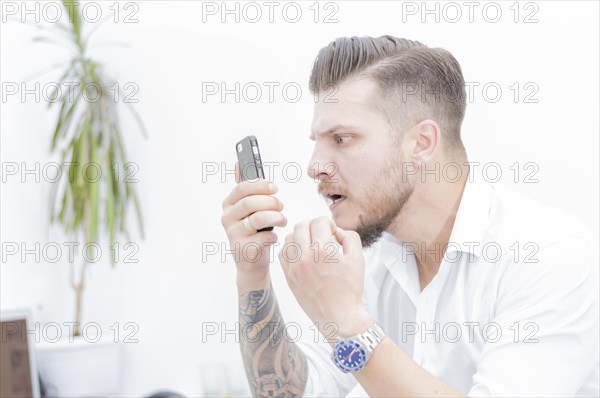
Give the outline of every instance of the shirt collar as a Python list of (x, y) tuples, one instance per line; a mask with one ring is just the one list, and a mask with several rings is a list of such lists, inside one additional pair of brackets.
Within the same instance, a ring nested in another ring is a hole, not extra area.
[(492, 204), (494, 189), (491, 184), (472, 175), (470, 175), (463, 192), (449, 241), (447, 251), (447, 258), (449, 253), (455, 252), (459, 252), (472, 254), (478, 257), (480, 256), (485, 233), (488, 226), (488, 222)]

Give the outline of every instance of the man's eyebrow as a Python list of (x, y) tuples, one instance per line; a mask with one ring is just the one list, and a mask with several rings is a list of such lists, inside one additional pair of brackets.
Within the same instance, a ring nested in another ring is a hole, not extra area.
[(324, 136), (335, 132), (339, 130), (342, 130), (355, 129), (353, 126), (341, 124), (338, 124), (324, 131), (316, 133), (316, 135), (313, 131), (310, 136), (309, 135), (310, 140), (315, 140), (316, 136)]

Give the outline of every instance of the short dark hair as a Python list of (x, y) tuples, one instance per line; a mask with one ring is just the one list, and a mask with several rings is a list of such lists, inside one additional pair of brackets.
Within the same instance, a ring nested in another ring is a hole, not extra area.
[(354, 77), (369, 77), (376, 81), (386, 101), (376, 105), (385, 112), (391, 124), (402, 131), (425, 119), (435, 120), (440, 126), (445, 137), (446, 149), (454, 153), (465, 153), (460, 135), (466, 107), (465, 85), (460, 63), (447, 51), (440, 48), (430, 48), (419, 42), (391, 36), (375, 37), (340, 37), (320, 50), (314, 64), (310, 78), (309, 87), (312, 92), (318, 92), (340, 84), (347, 79)]

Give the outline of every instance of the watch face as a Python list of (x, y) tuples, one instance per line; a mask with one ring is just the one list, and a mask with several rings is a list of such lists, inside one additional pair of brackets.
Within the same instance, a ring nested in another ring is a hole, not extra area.
[(336, 344), (333, 354), (335, 364), (345, 372), (356, 372), (360, 370), (364, 367), (366, 360), (366, 353), (361, 344), (353, 340), (342, 340)]

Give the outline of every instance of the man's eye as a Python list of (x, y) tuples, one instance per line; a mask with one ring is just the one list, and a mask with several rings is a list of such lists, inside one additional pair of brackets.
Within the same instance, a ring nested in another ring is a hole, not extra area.
[(337, 144), (343, 144), (347, 142), (347, 141), (351, 139), (351, 137), (349, 136), (336, 136), (335, 139)]

